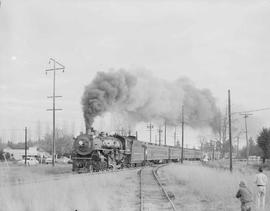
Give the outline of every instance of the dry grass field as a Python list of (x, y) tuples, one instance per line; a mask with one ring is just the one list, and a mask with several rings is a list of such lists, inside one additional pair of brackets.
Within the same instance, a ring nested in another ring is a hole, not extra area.
[[(57, 211), (61, 210), (70, 211), (99, 211), (138, 210), (139, 205), (138, 190), (138, 181), (137, 170), (127, 171), (96, 175), (67, 175), (64, 179), (56, 180), (52, 180), (51, 175), (62, 173), (66, 173), (70, 171), (70, 166), (58, 166), (55, 168), (48, 166), (40, 166), (38, 167), (13, 167), (8, 170), (0, 169), (0, 174), (2, 177), (0, 185), (0, 211)], [(240, 180), (245, 180), (252, 191), (255, 199), (256, 188), (254, 182), (254, 177), (257, 169), (240, 166), (232, 174), (227, 170), (216, 168), (212, 168), (186, 162), (185, 164), (172, 164), (162, 168), (158, 172), (168, 191), (174, 193), (175, 197), (174, 202), (179, 211), (238, 211), (240, 207), (240, 202), (235, 197)], [(41, 178), (49, 178), (46, 181), (21, 185), (8, 185), (19, 179), (26, 182), (30, 181), (34, 182)], [(267, 206), (266, 210), (270, 210), (270, 187), (267, 190)], [(270, 177), (269, 170), (265, 173)]]
[[(0, 187), (0, 211), (73, 211), (75, 210), (82, 211), (86, 210), (91, 211), (124, 210), (136, 210), (138, 201), (133, 199), (137, 199), (136, 193), (138, 192), (137, 173), (136, 169), (128, 172), (110, 173), (102, 175), (71, 175), (62, 180), (42, 182), (38, 183), (12, 186), (4, 186)], [(32, 175), (27, 171), (22, 171), (21, 174)]]
[[(226, 170), (206, 167), (196, 164), (193, 165), (189, 164), (179, 165), (181, 164), (173, 164), (159, 169), (159, 174), (166, 184), (166, 189), (174, 193), (175, 197), (174, 202), (179, 210), (184, 211), (235, 211), (240, 210), (240, 202), (235, 197), (240, 180), (245, 180), (252, 191), (254, 196), (254, 200), (255, 202), (256, 187), (254, 183), (254, 178), (256, 171), (251, 169), (246, 169), (236, 170), (232, 173)], [(270, 187), (267, 190), (267, 206), (266, 210), (270, 210)], [(269, 171), (266, 174), (270, 177)]]

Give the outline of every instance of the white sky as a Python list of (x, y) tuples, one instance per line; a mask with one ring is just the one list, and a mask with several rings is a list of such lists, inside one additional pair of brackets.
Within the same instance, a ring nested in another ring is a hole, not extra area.
[[(224, 109), (226, 104), (227, 90), (231, 88), (233, 111), (258, 109), (270, 106), (269, 90), (270, 44), (270, 1), (232, 0), (174, 0), (159, 1), (149, 0), (142, 1), (138, 0), (131, 1), (49, 0), (45, 1), (37, 0), (2, 0), (0, 11), (0, 136), (10, 137), (10, 129), (22, 129), (26, 126), (30, 127), (34, 137), (36, 129), (36, 122), (40, 119), (43, 132), (51, 121), (51, 113), (45, 111), (52, 106), (50, 102), (46, 97), (52, 93), (52, 73), (46, 76), (44, 70), (49, 67), (48, 61), (51, 56), (66, 66), (66, 73), (57, 72), (57, 94), (65, 96), (57, 101), (57, 106), (65, 109), (57, 114), (58, 126), (63, 127), (65, 120), (69, 126), (75, 123), (76, 133), (83, 127), (80, 100), (85, 85), (89, 84), (97, 71), (105, 71), (110, 68), (126, 68), (143, 67), (148, 69), (159, 77), (171, 80), (183, 76), (187, 76), (200, 88), (209, 88), (217, 99), (218, 105)], [(255, 112), (248, 120), (250, 127), (250, 135), (254, 136), (262, 126), (268, 127), (270, 123), (270, 111)], [(24, 132), (20, 131), (15, 136), (21, 137)]]

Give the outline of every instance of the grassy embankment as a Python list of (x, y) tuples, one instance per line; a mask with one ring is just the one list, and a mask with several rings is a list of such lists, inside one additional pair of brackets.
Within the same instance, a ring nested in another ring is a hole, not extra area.
[[(233, 173), (231, 173), (227, 170), (196, 165), (190, 165), (186, 164), (182, 165), (174, 164), (161, 169), (159, 172), (162, 178), (166, 178), (167, 189), (175, 194), (175, 199), (174, 201), (177, 207), (183, 211), (230, 211), (239, 210), (240, 206), (240, 202), (234, 197), (237, 191), (241, 180), (245, 181), (252, 192), (254, 197), (254, 201), (255, 203), (256, 187), (254, 183), (255, 170), (247, 168), (241, 168), (241, 171), (235, 169)], [(268, 187), (267, 192), (267, 206), (266, 210), (270, 210), (270, 190)], [(269, 172), (265, 173), (270, 176)]]
[[(117, 174), (95, 175), (90, 176), (84, 175), (72, 175), (63, 180), (42, 182), (42, 183), (22, 185), (0, 187), (0, 211), (60, 211), (58, 210), (72, 211), (76, 210), (80, 211), (87, 210), (91, 211), (128, 210), (136, 210), (137, 207), (136, 194), (138, 186), (137, 181), (136, 171), (130, 172), (121, 172)], [(31, 175), (28, 171), (27, 176)], [(23, 170), (21, 174), (26, 173)]]

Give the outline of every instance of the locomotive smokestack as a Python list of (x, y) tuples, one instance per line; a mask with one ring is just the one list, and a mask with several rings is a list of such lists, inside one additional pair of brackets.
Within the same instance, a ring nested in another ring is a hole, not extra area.
[(96, 132), (93, 127), (87, 128), (86, 126), (86, 134), (91, 135)]
[(181, 78), (175, 81), (170, 82), (157, 78), (145, 70), (134, 72), (128, 72), (124, 70), (117, 71), (103, 72), (98, 72), (96, 77), (85, 89), (82, 99), (82, 103), (86, 127), (86, 130), (91, 127), (96, 116), (101, 116), (106, 112), (116, 113), (121, 119), (125, 119), (129, 123), (134, 125), (138, 122), (147, 122), (154, 119), (162, 121), (165, 119), (168, 126), (175, 126), (178, 122), (180, 113), (179, 106), (184, 105), (186, 109), (185, 114), (186, 120), (192, 128), (196, 128), (208, 126), (215, 131), (219, 130), (217, 122), (220, 118), (220, 112), (216, 105), (215, 99), (210, 91), (206, 89), (197, 89), (189, 79), (185, 78)]
[(90, 131), (92, 131), (88, 128), (86, 128), (86, 134), (90, 134)]

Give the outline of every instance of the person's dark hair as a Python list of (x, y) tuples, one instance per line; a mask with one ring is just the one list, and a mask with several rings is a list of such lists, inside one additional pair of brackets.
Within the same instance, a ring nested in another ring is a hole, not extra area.
[(258, 171), (260, 172), (264, 172), (263, 171), (262, 167), (259, 167)]

